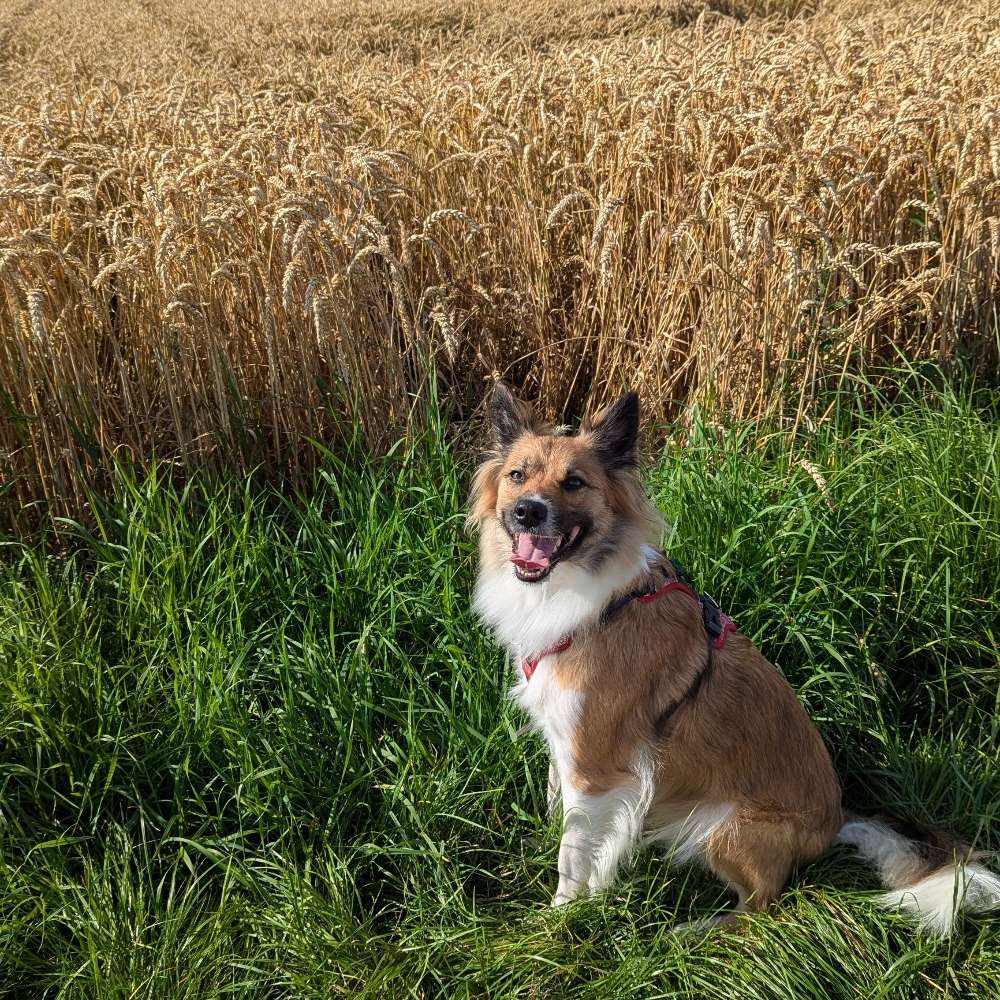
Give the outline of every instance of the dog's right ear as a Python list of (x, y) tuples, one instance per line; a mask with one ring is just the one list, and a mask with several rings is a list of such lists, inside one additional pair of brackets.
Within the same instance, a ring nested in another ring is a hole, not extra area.
[(494, 388), (490, 403), (490, 415), (497, 446), (501, 450), (506, 450), (524, 433), (536, 428), (536, 417), (530, 405), (516, 398), (504, 383), (500, 382)]

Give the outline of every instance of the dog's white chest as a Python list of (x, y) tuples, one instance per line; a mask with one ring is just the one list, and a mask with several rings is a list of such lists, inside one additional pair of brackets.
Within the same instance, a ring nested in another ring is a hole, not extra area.
[(540, 661), (530, 680), (526, 680), (519, 667), (519, 681), (510, 692), (511, 696), (528, 715), (536, 728), (542, 732), (548, 742), (551, 754), (563, 779), (570, 773), (573, 760), (573, 746), (580, 717), (584, 696), (581, 692), (562, 686), (554, 676), (554, 656), (548, 656)]

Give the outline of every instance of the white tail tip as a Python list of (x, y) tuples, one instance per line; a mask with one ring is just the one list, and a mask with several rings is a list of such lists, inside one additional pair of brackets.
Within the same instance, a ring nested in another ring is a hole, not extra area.
[(923, 930), (936, 937), (946, 937), (953, 931), (957, 915), (961, 911), (982, 913), (1000, 907), (1000, 878), (980, 864), (970, 863), (939, 869), (909, 887), (888, 892), (879, 897), (878, 904), (888, 909), (901, 909), (909, 912)]

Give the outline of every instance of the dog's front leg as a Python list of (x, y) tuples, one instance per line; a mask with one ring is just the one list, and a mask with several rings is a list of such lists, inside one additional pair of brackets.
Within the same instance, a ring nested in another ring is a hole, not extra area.
[(587, 801), (591, 797), (574, 795), (564, 789), (563, 799), (564, 807), (563, 829), (560, 845), (558, 862), (559, 882), (551, 905), (558, 906), (571, 901), (587, 890), (596, 849), (595, 828), (593, 811)]
[(638, 777), (635, 781), (628, 781), (600, 796), (599, 810), (602, 833), (598, 847), (592, 862), (588, 886), (591, 891), (598, 892), (610, 887), (615, 880), (620, 864), (630, 858), (641, 837), (651, 789)]
[(588, 891), (597, 892), (609, 887), (614, 880), (620, 863), (629, 856), (640, 838), (649, 798), (649, 789), (640, 776), (597, 795), (582, 793), (565, 781), (563, 785), (564, 821), (559, 856), (559, 882), (552, 905), (565, 903)]

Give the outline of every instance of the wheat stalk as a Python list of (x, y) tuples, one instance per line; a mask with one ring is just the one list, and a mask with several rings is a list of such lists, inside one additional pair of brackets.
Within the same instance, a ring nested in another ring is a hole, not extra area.
[[(790, 405), (805, 414), (818, 388), (852, 368), (874, 378), (890, 347), (908, 357), (946, 362), (956, 353), (992, 372), (1000, 307), (1000, 75), (987, 0), (906, 0), (889, 6), (827, 0), (804, 23), (763, 0), (740, 3), (745, 20), (721, 17), (697, 0), (686, 28), (610, 0), (574, 4), (388, 0), (383, 12), (340, 1), (304, 0), (275, 22), (262, 4), (244, 5), (238, 32), (221, 7), (163, 0), (164, 17), (128, 21), (100, 2), (49, 4), (9, 28), (11, 50), (33, 56), (6, 62), (0, 125), (0, 452), (15, 457), (9, 500), (15, 511), (44, 496), (53, 511), (76, 516), (84, 484), (107, 477), (116, 449), (176, 458), (179, 469), (260, 466), (304, 476), (304, 440), (336, 440), (356, 413), (371, 449), (384, 447), (420, 420), (434, 376), (443, 405), (475, 401), (494, 371), (518, 379), (552, 419), (625, 383), (640, 390), (654, 425), (699, 402), (719, 421), (755, 418)], [(434, 34), (426, 25), (451, 23), (458, 11), (463, 31)]]

